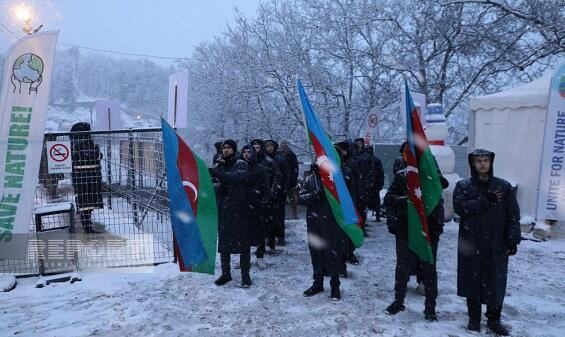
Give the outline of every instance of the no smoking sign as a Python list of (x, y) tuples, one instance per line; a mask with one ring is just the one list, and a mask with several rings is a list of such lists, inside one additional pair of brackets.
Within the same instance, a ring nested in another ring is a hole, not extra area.
[(46, 146), (48, 153), (48, 173), (72, 173), (72, 164), (70, 152), (71, 146), (69, 141), (53, 141), (51, 142), (47, 142)]

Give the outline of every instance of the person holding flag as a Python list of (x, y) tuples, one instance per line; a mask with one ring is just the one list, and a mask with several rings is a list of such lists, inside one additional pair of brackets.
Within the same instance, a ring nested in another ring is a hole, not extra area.
[(324, 269), (330, 276), (331, 298), (336, 301), (341, 299), (339, 275), (340, 266), (344, 264), (343, 257), (345, 252), (347, 237), (343, 231), (341, 230), (334, 217), (328, 200), (324, 193), (320, 173), (320, 169), (317, 164), (313, 163), (310, 168), (311, 173), (306, 179), (298, 194), (298, 203), (307, 207), (306, 214), (308, 243), (313, 271), (313, 285), (304, 292), (304, 296), (308, 298), (324, 291), (323, 285), (324, 273)]
[(406, 82), (405, 88), (407, 107), (407, 142), (402, 145), (406, 168), (397, 172), (385, 198), (385, 204), (387, 208), (387, 224), (390, 232), (396, 236), (396, 253), (397, 259), (395, 275), (395, 299), (386, 309), (386, 313), (394, 315), (405, 309), (404, 300), (408, 281), (412, 270), (420, 267), (425, 289), (425, 319), (429, 321), (436, 321), (437, 275), (436, 266), (437, 248), (439, 237), (443, 229), (442, 189), (446, 187), (447, 180), (443, 179), (430, 149)]
[[(338, 225), (340, 230), (350, 239), (354, 247), (360, 247), (363, 243), (364, 237), (359, 218), (351, 195), (346, 184), (343, 173), (341, 169), (343, 160), (340, 155), (323, 129), (320, 121), (310, 104), (302, 83), (298, 80), (297, 85), (302, 106), (307, 137), (314, 149), (316, 163), (319, 173), (319, 182), (315, 177), (310, 179), (309, 187), (301, 190), (303, 204), (308, 198), (304, 195), (311, 193), (317, 193), (321, 203), (319, 207), (324, 208), (327, 220), (322, 226), (329, 226), (323, 230), (330, 230), (333, 221)], [(334, 253), (336, 257), (333, 262), (334, 268), (330, 271), (333, 275), (332, 296), (333, 300), (339, 300), (341, 296), (339, 292), (339, 279), (335, 277), (337, 263), (342, 263), (339, 257), (344, 255), (338, 250)], [(319, 282), (315, 282), (314, 287), (305, 292), (305, 297), (320, 292)], [(316, 242), (309, 243), (328, 245), (324, 240)], [(317, 186), (320, 192), (315, 192), (311, 186)], [(323, 200), (327, 201), (326, 205)], [(310, 214), (315, 217), (314, 213)]]

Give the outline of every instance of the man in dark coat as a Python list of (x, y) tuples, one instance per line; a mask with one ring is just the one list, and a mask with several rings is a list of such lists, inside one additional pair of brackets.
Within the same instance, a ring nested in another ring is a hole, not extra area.
[[(439, 237), (443, 233), (444, 217), (443, 200), (439, 203), (427, 218), (430, 240), (434, 262), (430, 263), (423, 262), (408, 248), (408, 224), (407, 207), (408, 203), (406, 173), (406, 169), (401, 169), (396, 173), (385, 197), (385, 205), (387, 209), (387, 224), (389, 232), (395, 235), (396, 241), (395, 299), (385, 311), (389, 314), (394, 315), (405, 309), (404, 303), (408, 281), (412, 272), (419, 269), (424, 284), (425, 294), (425, 319), (429, 321), (436, 321), (437, 317), (435, 309), (437, 294), (437, 274), (436, 265)], [(443, 189), (447, 188), (449, 184), (438, 168), (438, 172)], [(403, 156), (405, 159), (407, 153), (403, 152)], [(407, 146), (401, 146), (404, 150)]]
[(500, 321), (502, 308), (506, 290), (508, 263), (508, 257), (516, 254), (521, 235), (519, 222), (520, 218), (520, 213), (515, 194), (511, 186), (507, 181), (493, 176), (494, 153), (486, 150), (478, 149), (468, 155), (468, 159), (471, 171), (471, 178), (459, 181), (455, 188), (453, 198), (455, 211), (460, 217), (458, 255), (458, 295), (467, 298), (469, 320), (468, 329), (472, 331), (480, 331), (481, 304), (487, 304), (487, 327), (497, 334), (505, 336), (509, 334), (508, 329), (502, 325)]
[(275, 236), (276, 232), (275, 223), (275, 217), (278, 213), (278, 209), (272, 207), (280, 198), (282, 191), (283, 181), (284, 177), (275, 162), (271, 157), (266, 155), (265, 145), (263, 139), (253, 139), (251, 142), (256, 151), (258, 165), (266, 171), (268, 177), (270, 189), (270, 196), (269, 205), (268, 205), (265, 219), (266, 223), (266, 236), (268, 240), (268, 245), (271, 252), (275, 252)]
[(284, 157), (286, 161), (289, 172), (289, 176), (288, 189), (287, 193), (290, 206), (292, 210), (294, 219), (298, 219), (297, 208), (297, 193), (298, 191), (297, 184), (299, 172), (299, 167), (297, 157), (295, 153), (289, 148), (287, 140), (286, 141), (281, 142), (281, 153)]
[(251, 285), (250, 272), (250, 243), (251, 213), (249, 209), (248, 186), (248, 179), (249, 175), (247, 163), (243, 160), (239, 160), (235, 155), (237, 148), (235, 141), (228, 139), (223, 142), (222, 149), (222, 156), (210, 171), (213, 178), (218, 207), (218, 252), (220, 253), (222, 274), (215, 282), (218, 286), (223, 285), (232, 280), (230, 262), (230, 254), (240, 254), (240, 262), (242, 278), (242, 287), (246, 288)]
[(366, 210), (368, 206), (369, 194), (372, 187), (374, 172), (374, 162), (372, 156), (365, 150), (364, 139), (362, 138), (355, 139), (353, 148), (354, 156), (357, 162), (359, 170), (361, 182), (364, 187), (363, 195), (359, 195), (358, 207), (358, 211), (361, 215), (363, 219), (363, 229), (366, 234), (366, 220), (367, 214)]
[(223, 142), (219, 141), (215, 143), (214, 142), (214, 146), (216, 150), (216, 152), (213, 156), (213, 165), (214, 165), (218, 162), (216, 161), (222, 157), (222, 143)]
[(278, 152), (279, 146), (277, 142), (271, 139), (265, 140), (265, 145), (266, 155), (270, 157), (274, 162), (278, 169), (282, 174), (282, 179), (280, 189), (280, 193), (273, 196), (273, 202), (272, 206), (275, 212), (274, 222), (275, 230), (275, 235), (280, 246), (286, 246), (285, 237), (285, 203), (290, 181), (290, 171), (284, 157)]
[(90, 124), (85, 122), (80, 122), (73, 125), (70, 131), (71, 147), (72, 171), (71, 177), (74, 191), (77, 210), (79, 214), (83, 229), (87, 233), (93, 232), (91, 217), (93, 210), (103, 208), (102, 183), (102, 178), (100, 162), (103, 157), (98, 145), (93, 142), (90, 133)]
[(342, 259), (346, 243), (347, 237), (335, 219), (331, 207), (325, 194), (320, 175), (319, 168), (316, 164), (312, 164), (311, 167), (312, 174), (307, 177), (303, 186), (299, 192), (298, 198), (301, 205), (307, 206), (307, 231), (309, 248), (313, 270), (313, 285), (304, 292), (304, 297), (310, 297), (324, 291), (323, 285), (324, 271), (330, 275), (331, 297), (334, 300), (340, 300), (341, 296), (340, 292), (339, 269), (343, 261)]
[(380, 206), (381, 208), (380, 192), (384, 186), (384, 171), (383, 166), (381, 161), (373, 152), (373, 146), (366, 146), (366, 151), (370, 154), (373, 161), (373, 174), (372, 181), (368, 195), (368, 199), (369, 209), (373, 210), (377, 222), (380, 222)]
[(270, 198), (270, 184), (269, 177), (265, 168), (257, 163), (256, 151), (252, 145), (245, 145), (241, 152), (241, 159), (247, 162), (249, 174), (249, 189), (248, 193), (249, 197), (249, 206), (252, 220), (251, 233), (251, 245), (257, 247), (256, 253), (257, 259), (257, 267), (260, 269), (265, 269), (266, 265), (264, 261), (266, 230), (269, 224), (268, 209)]
[[(342, 171), (344, 171), (344, 178), (354, 203), (357, 211), (361, 218), (361, 223), (364, 231), (365, 229), (365, 220), (366, 214), (364, 210), (366, 190), (363, 181), (361, 172), (357, 161), (354, 155), (354, 144), (350, 141), (343, 141), (335, 144), (340, 151), (341, 157), (343, 158), (342, 163)], [(358, 265), (360, 263), (354, 252), (355, 248), (352, 242), (350, 241), (347, 246), (346, 255), (346, 261), (354, 265)]]

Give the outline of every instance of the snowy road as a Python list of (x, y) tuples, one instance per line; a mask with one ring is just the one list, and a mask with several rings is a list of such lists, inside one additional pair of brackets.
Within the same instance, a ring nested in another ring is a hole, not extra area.
[[(456, 296), (456, 255), (457, 225), (447, 224), (440, 242), (438, 268), (439, 278), (438, 323), (427, 323), (423, 318), (423, 298), (414, 291), (415, 281), (411, 281), (406, 302), (407, 310), (393, 317), (382, 312), (393, 298), (394, 240), (382, 224), (372, 224), (368, 240), (358, 253), (362, 259), (362, 265), (349, 267), (351, 277), (342, 281), (342, 302), (333, 302), (328, 298), (329, 286), (326, 279), (326, 293), (307, 299), (301, 293), (311, 284), (311, 271), (303, 221), (288, 221), (288, 244), (283, 255), (265, 257), (270, 267), (264, 271), (252, 269), (253, 288), (237, 289), (240, 279), (237, 271), (233, 273), (235, 279), (224, 287), (216, 287), (211, 276), (188, 273), (180, 274), (173, 263), (156, 267), (153, 273), (111, 273), (83, 274), (83, 281), (75, 284), (55, 284), (42, 289), (34, 289), (35, 279), (20, 279), (16, 290), (0, 294), (1, 336), (268, 336), (474, 336), (464, 331), (467, 321), (465, 300)], [(565, 267), (565, 241), (538, 243), (525, 241), (520, 245), (517, 257), (510, 259), (508, 293), (503, 313), (503, 322), (512, 326), (512, 336), (565, 336)], [(483, 321), (483, 335), (488, 335)]]

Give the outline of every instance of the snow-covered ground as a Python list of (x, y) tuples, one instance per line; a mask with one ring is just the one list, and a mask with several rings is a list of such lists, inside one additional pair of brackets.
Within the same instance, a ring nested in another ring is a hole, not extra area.
[[(428, 324), (423, 317), (423, 297), (414, 292), (415, 281), (411, 280), (406, 301), (407, 310), (395, 316), (387, 316), (383, 311), (393, 298), (394, 272), (394, 240), (383, 224), (372, 224), (369, 237), (362, 249), (358, 250), (363, 264), (349, 267), (350, 278), (342, 280), (342, 301), (333, 303), (329, 298), (329, 286), (326, 279), (326, 292), (312, 298), (303, 298), (302, 293), (311, 283), (311, 269), (307, 247), (304, 220), (287, 221), (289, 243), (281, 255), (265, 257), (270, 267), (265, 271), (252, 269), (253, 286), (249, 289), (238, 288), (240, 277), (237, 270), (233, 272), (234, 280), (223, 287), (216, 287), (212, 276), (190, 273), (179, 273), (173, 263), (156, 266), (153, 272), (103, 273), (82, 274), (83, 280), (74, 284), (62, 283), (50, 285), (42, 289), (33, 288), (37, 279), (20, 279), (17, 288), (8, 293), (0, 293), (0, 312), (2, 316), (1, 336), (269, 336), (450, 336), (473, 336), (465, 331), (467, 321), (465, 300), (456, 296), (456, 264), (457, 224), (448, 224), (440, 242), (438, 268), (439, 275), (438, 322)], [(508, 294), (503, 312), (503, 322), (512, 326), (512, 336), (565, 336), (565, 308), (564, 285), (565, 241), (534, 242), (524, 241), (509, 266)], [(488, 335), (483, 321), (482, 335)]]

